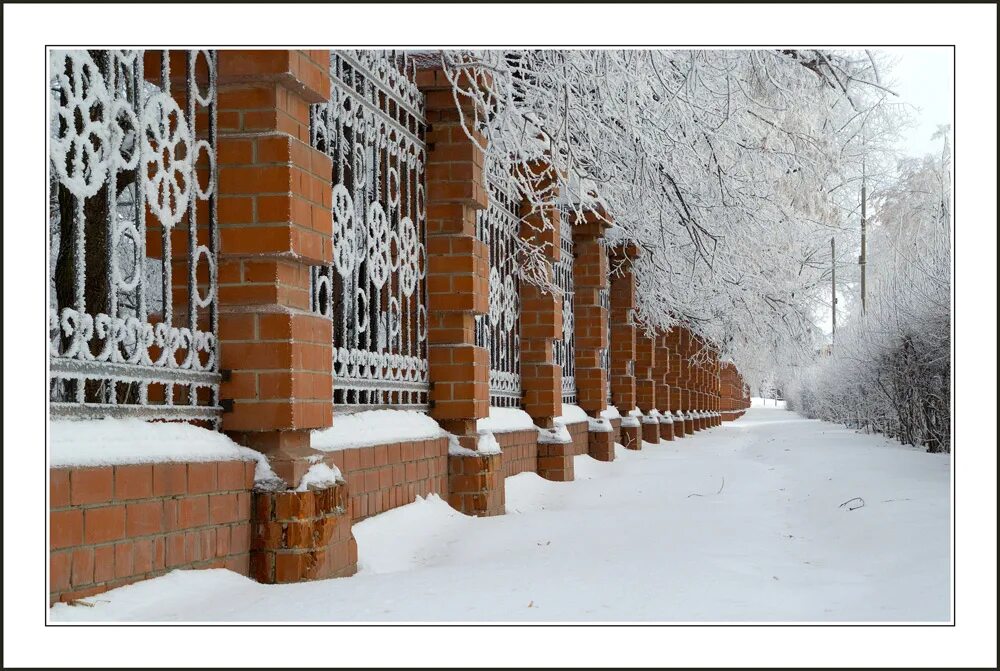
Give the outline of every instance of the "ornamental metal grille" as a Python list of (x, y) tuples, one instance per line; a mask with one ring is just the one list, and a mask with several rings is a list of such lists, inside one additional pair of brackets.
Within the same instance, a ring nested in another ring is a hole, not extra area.
[(559, 261), (554, 265), (555, 283), (562, 293), (563, 301), (562, 339), (554, 341), (554, 362), (562, 366), (562, 377), (561, 386), (563, 403), (575, 404), (577, 400), (577, 391), (575, 379), (575, 351), (574, 280), (573, 275), (574, 249), (571, 217), (573, 212), (570, 205), (561, 206), (560, 237), (561, 252)]
[(607, 339), (608, 346), (599, 351), (600, 366), (605, 372), (605, 377), (608, 381), (607, 388), (607, 401), (609, 405), (613, 404), (612, 399), (610, 367), (611, 334), (610, 303), (610, 273), (607, 279), (605, 288), (599, 291), (599, 298), (600, 304), (605, 310), (607, 315), (606, 328)]
[(407, 57), (395, 51), (356, 50), (331, 52), (330, 68), (331, 95), (329, 101), (311, 107), (311, 142), (332, 159), (332, 208), (334, 261), (330, 266), (313, 268), (311, 293), (312, 309), (332, 319), (334, 405), (346, 410), (382, 407), (426, 408), (428, 403), (427, 319), (426, 300), (425, 119), (423, 95), (416, 87), (414, 65)]
[(489, 208), (477, 212), (477, 237), (489, 246), (490, 263), (489, 290), (489, 314), (476, 317), (477, 344), (488, 349), (490, 358), (490, 373), (489, 384), (491, 405), (501, 407), (519, 407), (521, 403), (519, 279), (516, 250), (520, 222), (518, 193), (501, 165), (490, 160), (485, 168), (489, 193)]
[[(136, 416), (145, 418), (201, 420), (217, 428), (219, 416), (216, 265), (218, 245), (216, 214), (216, 56), (214, 51), (159, 52), (96, 50), (50, 51), (49, 158), (50, 162), (49, 375), (50, 413), (56, 417)], [(157, 69), (144, 73), (146, 57)]]

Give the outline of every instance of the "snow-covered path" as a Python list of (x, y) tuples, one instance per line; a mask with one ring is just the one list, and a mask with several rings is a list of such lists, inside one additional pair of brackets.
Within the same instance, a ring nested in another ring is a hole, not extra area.
[[(56, 605), (50, 612), (52, 621), (686, 621), (946, 621), (950, 618), (949, 459), (772, 408), (752, 408), (740, 421), (634, 453), (620, 449), (611, 465), (578, 456), (575, 483), (551, 483), (529, 473), (507, 479), (507, 516), (484, 519), (464, 517), (435, 497), (384, 514), (355, 526), (362, 570), (351, 578), (281, 586), (261, 585), (225, 570), (179, 572), (90, 598), (93, 608)], [(852, 511), (841, 503), (860, 496), (865, 505)]]

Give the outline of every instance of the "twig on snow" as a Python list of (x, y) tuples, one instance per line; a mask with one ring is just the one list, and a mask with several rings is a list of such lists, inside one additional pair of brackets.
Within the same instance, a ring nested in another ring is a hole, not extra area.
[[(724, 488), (725, 484), (725, 479), (723, 475), (722, 482), (719, 489), (714, 495), (721, 494)], [(693, 496), (703, 497), (708, 495), (697, 493), (691, 493), (685, 498), (689, 498)]]
[(849, 506), (848, 511), (857, 509), (865, 506), (865, 502), (863, 498), (859, 497), (854, 497), (842, 503), (839, 507), (843, 508), (852, 502), (859, 501), (861, 505)]

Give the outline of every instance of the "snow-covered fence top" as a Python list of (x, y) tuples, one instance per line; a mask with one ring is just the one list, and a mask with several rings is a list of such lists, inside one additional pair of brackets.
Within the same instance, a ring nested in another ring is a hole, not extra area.
[(334, 404), (343, 410), (392, 407), (426, 409), (429, 391), (427, 345), (425, 165), (426, 161), (424, 99), (416, 84), (412, 61), (391, 50), (331, 51), (330, 67), (331, 99), (311, 108), (311, 144), (332, 158), (334, 263), (313, 271), (311, 297), (313, 310), (332, 319), (333, 343)]
[(216, 265), (218, 242), (216, 219), (216, 55), (211, 51), (52, 50), (49, 61), (50, 268), (49, 281), (50, 410), (57, 417), (135, 416), (144, 418), (201, 419), (217, 424), (219, 418)]

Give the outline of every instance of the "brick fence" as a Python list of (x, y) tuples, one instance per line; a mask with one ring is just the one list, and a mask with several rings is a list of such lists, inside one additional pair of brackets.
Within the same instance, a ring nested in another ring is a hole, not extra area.
[[(218, 51), (217, 84), (218, 255), (217, 259), (221, 429), (235, 442), (263, 453), (287, 489), (254, 489), (254, 462), (230, 461), (50, 469), (50, 601), (75, 599), (181, 568), (225, 567), (264, 582), (290, 582), (349, 575), (356, 571), (357, 549), (350, 524), (431, 495), (439, 495), (464, 514), (503, 515), (505, 478), (528, 472), (556, 481), (574, 480), (574, 458), (614, 459), (616, 442), (635, 450), (740, 417), (749, 405), (748, 389), (735, 366), (719, 359), (712, 346), (681, 325), (663, 334), (635, 320), (636, 290), (631, 265), (640, 252), (632, 246), (608, 248), (604, 235), (611, 222), (604, 213), (589, 213), (578, 221), (561, 220), (555, 202), (534, 207), (521, 203), (521, 228), (514, 233), (552, 263), (560, 259), (560, 226), (572, 226), (575, 292), (573, 315), (563, 315), (563, 302), (551, 292), (523, 281), (508, 298), (518, 306), (520, 406), (536, 427), (495, 434), (501, 453), (481, 452), (477, 422), (490, 414), (490, 354), (476, 334), (492, 308), (489, 246), (477, 232), (476, 215), (490, 206), (482, 139), (466, 132), (447, 77), (439, 69), (421, 69), (415, 75), (426, 125), (425, 230), (427, 315), (409, 326), (426, 328), (427, 413), (453, 436), (380, 444), (323, 452), (311, 446), (311, 431), (336, 426), (334, 322), (314, 307), (315, 272), (333, 264), (339, 248), (331, 157), (313, 146), (310, 108), (331, 98), (330, 52), (321, 50)], [(575, 376), (579, 406), (590, 420), (568, 423), (569, 442), (560, 439), (562, 367), (555, 363), (554, 344), (561, 337), (564, 318), (575, 322)], [(293, 492), (309, 469), (319, 461), (338, 468), (343, 481)], [(598, 429), (610, 398), (624, 417), (637, 409), (642, 417), (611, 420), (611, 433)], [(684, 413), (667, 431), (657, 413)], [(551, 166), (538, 164), (536, 179), (552, 181)]]

